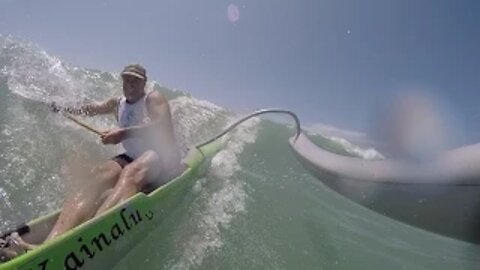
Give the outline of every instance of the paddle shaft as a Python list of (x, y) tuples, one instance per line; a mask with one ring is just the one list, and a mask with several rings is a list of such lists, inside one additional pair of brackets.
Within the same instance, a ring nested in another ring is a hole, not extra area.
[(78, 125), (98, 135), (102, 135), (102, 132), (94, 127), (90, 125), (75, 117), (69, 113), (66, 112), (62, 112), (62, 115)]

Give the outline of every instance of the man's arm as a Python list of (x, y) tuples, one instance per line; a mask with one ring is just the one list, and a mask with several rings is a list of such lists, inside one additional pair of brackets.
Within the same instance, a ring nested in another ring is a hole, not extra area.
[(103, 102), (87, 104), (79, 107), (58, 107), (54, 104), (51, 105), (54, 110), (60, 111), (64, 111), (72, 114), (79, 115), (85, 115), (89, 116), (102, 114), (106, 114), (115, 113), (117, 109), (119, 101), (119, 97), (114, 97)]

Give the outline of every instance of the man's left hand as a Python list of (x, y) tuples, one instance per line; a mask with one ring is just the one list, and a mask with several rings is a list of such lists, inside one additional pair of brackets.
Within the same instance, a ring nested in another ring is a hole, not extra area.
[(104, 132), (101, 136), (101, 140), (103, 144), (117, 144), (121, 142), (124, 138), (125, 134), (125, 130), (123, 129), (117, 129), (113, 130)]

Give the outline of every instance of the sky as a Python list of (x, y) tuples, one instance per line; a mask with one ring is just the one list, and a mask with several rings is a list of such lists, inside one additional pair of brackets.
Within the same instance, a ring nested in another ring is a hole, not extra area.
[(408, 0), (395, 1), (387, 0), (258, 0), (202, 1), (194, 0), (118, 1), (84, 0), (80, 1), (50, 0), (0, 0), (0, 34), (13, 36), (32, 43), (70, 64), (119, 73), (124, 65), (135, 62), (145, 65), (151, 78), (168, 87), (186, 90), (195, 96), (237, 111), (246, 112), (259, 108), (276, 107), (294, 110), (306, 124), (325, 124), (354, 131), (366, 132), (372, 124), (372, 115), (389, 100), (400, 93), (418, 89), (430, 92), (449, 107), (454, 115), (453, 119), (466, 130), (471, 141), (480, 140), (480, 1)]

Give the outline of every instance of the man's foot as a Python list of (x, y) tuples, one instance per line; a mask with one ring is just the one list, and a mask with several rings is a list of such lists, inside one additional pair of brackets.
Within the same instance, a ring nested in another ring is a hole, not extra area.
[(7, 238), (1, 238), (0, 241), (0, 262), (6, 262), (19, 255), (18, 254), (18, 253), (11, 248), (9, 236), (5, 237)]
[(5, 262), (17, 256), (17, 253), (9, 249), (9, 247), (8, 240), (4, 239), (0, 239), (0, 262)]
[(36, 245), (30, 244), (24, 241), (17, 232), (15, 232), (10, 235), (10, 241), (14, 243), (15, 245), (19, 247), (25, 251), (29, 251), (34, 249), (38, 246)]
[(21, 238), (17, 232), (15, 232), (8, 236), (4, 239), (0, 239), (0, 262), (5, 262), (10, 260), (24, 253), (37, 247), (38, 246), (27, 243)]
[(19, 255), (17, 253), (7, 248), (1, 248), (0, 251), (0, 263), (6, 262), (14, 258)]

